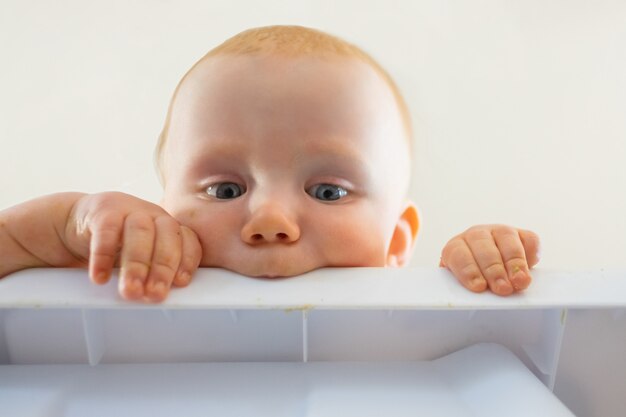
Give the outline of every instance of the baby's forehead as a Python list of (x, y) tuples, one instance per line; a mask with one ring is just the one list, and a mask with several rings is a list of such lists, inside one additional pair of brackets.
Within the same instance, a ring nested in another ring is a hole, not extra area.
[[(359, 94), (367, 90), (378, 89), (380, 93), (392, 99), (385, 101), (388, 106), (401, 119), (407, 144), (411, 145), (412, 135), (410, 116), (403, 100), (395, 85), (384, 71), (379, 67), (360, 57), (352, 55), (320, 54), (316, 53), (295, 55), (263, 52), (259, 53), (235, 53), (208, 55), (194, 66), (181, 81), (171, 105), (175, 107), (180, 95), (192, 92), (198, 99), (201, 91), (208, 95), (223, 91), (227, 87), (232, 87), (227, 96), (235, 96), (246, 89), (263, 88), (270, 92), (280, 90), (295, 98), (298, 92), (318, 89), (320, 94), (327, 94), (319, 105), (325, 105), (340, 98), (348, 93)], [(363, 93), (363, 101), (373, 95)], [(324, 69), (311, 71), (311, 67)], [(289, 80), (289, 89), (284, 88)]]
[(220, 57), (198, 66), (180, 90), (172, 114), (172, 130), (177, 131), (184, 127), (186, 136), (194, 129), (200, 129), (215, 136), (238, 135), (244, 136), (270, 133), (298, 137), (304, 134), (320, 134), (338, 136), (364, 135), (373, 123), (401, 123), (401, 118), (395, 107), (392, 94), (372, 70), (358, 62), (339, 60), (322, 60), (307, 58), (289, 59), (270, 57), (245, 57)]
[[(364, 84), (375, 82), (375, 78), (380, 78), (374, 69), (366, 63), (353, 57), (308, 55), (294, 56), (263, 53), (259, 54), (229, 54), (206, 57), (195, 65), (180, 83), (179, 90), (188, 89), (199, 89), (207, 85), (214, 89), (225, 84), (236, 89), (250, 88), (259, 85), (264, 85), (270, 80), (275, 81), (275, 88), (284, 87), (286, 81), (293, 81), (289, 86), (294, 89), (307, 88), (312, 82), (325, 83), (334, 83), (343, 89), (357, 87), (362, 88)], [(384, 84), (384, 80), (377, 79), (378, 83)]]
[[(229, 133), (236, 132), (238, 117), (258, 115), (260, 107), (268, 113), (258, 124), (268, 128), (277, 128), (295, 123), (292, 117), (306, 115), (311, 116), (301, 124), (310, 133), (322, 124), (315, 118), (336, 113), (348, 116), (368, 108), (372, 118), (386, 112), (394, 119), (393, 124), (403, 126), (400, 140), (383, 135), (385, 141), (402, 143), (403, 153), (409, 154), (412, 133), (408, 110), (394, 82), (380, 65), (358, 47), (318, 31), (297, 27), (269, 27), (249, 30), (233, 37), (211, 51), (188, 71), (176, 88), (157, 148), (157, 165), (163, 180), (165, 155), (173, 153), (174, 147), (183, 152), (180, 131), (181, 125), (191, 126), (200, 121), (230, 120)], [(263, 92), (264, 88), (271, 100), (259, 100), (260, 94), (250, 99), (249, 91)], [(383, 100), (364, 93), (375, 89), (387, 96)], [(346, 117), (322, 117), (327, 122), (331, 120), (345, 124)], [(321, 68), (325, 71), (310, 71), (310, 67)], [(344, 100), (351, 95), (358, 100)], [(203, 130), (205, 139), (210, 138)], [(327, 109), (326, 114), (318, 109)], [(303, 106), (311, 103), (309, 109)], [(171, 142), (179, 142), (171, 147)], [(299, 97), (307, 100), (295, 100)]]

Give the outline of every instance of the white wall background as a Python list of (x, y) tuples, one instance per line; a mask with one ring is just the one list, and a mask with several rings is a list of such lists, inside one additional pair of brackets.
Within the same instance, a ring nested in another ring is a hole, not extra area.
[[(437, 265), (441, 248), (449, 238), (473, 224), (502, 222), (537, 231), (543, 239), (542, 268), (571, 269), (626, 266), (626, 2), (619, 0), (510, 0), (454, 1), (428, 0), (343, 1), (321, 0), (210, 1), (192, 0), (27, 1), (3, 0), (0, 4), (0, 209), (42, 194), (68, 190), (97, 191), (120, 190), (157, 202), (161, 191), (152, 164), (153, 148), (164, 119), (171, 94), (185, 71), (211, 48), (241, 30), (268, 24), (298, 24), (320, 28), (360, 45), (382, 63), (396, 79), (411, 108), (416, 129), (415, 172), (411, 194), (422, 210), (422, 226), (413, 265)], [(564, 365), (571, 386), (561, 394), (576, 410), (576, 390), (585, 391), (583, 374), (576, 374), (576, 354)]]
[(417, 137), (412, 195), (422, 210), (422, 226), (413, 265), (436, 265), (442, 247), (449, 238), (473, 224), (500, 222), (534, 230), (544, 239), (541, 267), (568, 268), (626, 266), (626, 220), (626, 3), (620, 0), (580, 1), (560, 0), (406, 1), (170, 1), (1, 1), (0, 12), (0, 209), (41, 194), (65, 190), (97, 191), (122, 190), (156, 202), (161, 192), (152, 164), (152, 152), (173, 90), (183, 73), (209, 49), (243, 29), (267, 24), (299, 24), (320, 28), (355, 42), (376, 57), (397, 80), (412, 110)]

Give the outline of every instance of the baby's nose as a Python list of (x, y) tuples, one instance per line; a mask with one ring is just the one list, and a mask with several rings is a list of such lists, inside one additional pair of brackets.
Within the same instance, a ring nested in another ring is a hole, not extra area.
[(300, 230), (296, 222), (289, 218), (285, 212), (276, 207), (265, 207), (257, 210), (243, 227), (241, 233), (241, 237), (243, 241), (249, 244), (276, 243), (291, 243), (297, 241), (300, 236)]

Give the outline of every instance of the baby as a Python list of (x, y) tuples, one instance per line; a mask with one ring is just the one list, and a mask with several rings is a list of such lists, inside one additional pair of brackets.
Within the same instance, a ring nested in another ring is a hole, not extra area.
[[(399, 92), (389, 75), (370, 57), (352, 44), (316, 30), (294, 26), (271, 26), (244, 31), (212, 50), (189, 70), (175, 90), (157, 149), (157, 164), (164, 191), (160, 206), (117, 191), (99, 194), (63, 193), (41, 197), (0, 212), (0, 276), (29, 267), (88, 267), (91, 280), (100, 284), (107, 282), (115, 265), (120, 266), (119, 292), (125, 299), (162, 301), (172, 286), (186, 286), (199, 266), (225, 268), (248, 276), (272, 278), (298, 275), (321, 267), (401, 267), (408, 263), (420, 225), (417, 207), (406, 198), (410, 175), (411, 135), (410, 115)], [(529, 269), (538, 262), (539, 239), (535, 233), (498, 224), (473, 227), (450, 240), (443, 250), (440, 265), (449, 269), (467, 289), (478, 292), (488, 289), (501, 296), (525, 289), (531, 283)]]

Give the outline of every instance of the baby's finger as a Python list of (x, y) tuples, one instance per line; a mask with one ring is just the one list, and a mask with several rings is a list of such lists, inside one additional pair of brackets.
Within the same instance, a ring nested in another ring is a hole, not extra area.
[(180, 227), (182, 239), (182, 255), (180, 265), (174, 279), (174, 285), (181, 287), (189, 284), (194, 273), (198, 269), (202, 254), (201, 246), (196, 234), (192, 230), (185, 226)]
[(506, 226), (496, 227), (492, 230), (492, 235), (500, 252), (501, 257), (503, 261), (510, 281), (516, 291), (526, 289), (530, 284), (531, 278), (525, 255), (524, 247), (517, 230)]
[(153, 301), (160, 301), (164, 300), (168, 293), (177, 271), (181, 260), (181, 251), (182, 241), (179, 223), (170, 216), (159, 216), (154, 221), (156, 234), (150, 270), (145, 286), (145, 295)]
[(94, 220), (90, 228), (91, 237), (89, 251), (89, 275), (92, 281), (97, 284), (105, 284), (109, 279), (118, 253), (119, 245), (121, 239), (124, 217), (120, 214), (113, 214)]
[(126, 218), (124, 227), (123, 244), (121, 255), (121, 268), (119, 284), (119, 291), (122, 296), (128, 299), (138, 299), (142, 297), (144, 284), (148, 277), (154, 244), (155, 228), (153, 221), (151, 217), (142, 213), (132, 213)]
[(458, 237), (451, 240), (444, 248), (440, 264), (447, 266), (463, 286), (472, 291), (477, 292), (483, 292), (487, 287), (487, 283), (474, 259), (470, 249), (462, 238)]
[(539, 262), (540, 258), (540, 251), (541, 245), (539, 236), (535, 233), (531, 231), (519, 229), (519, 236), (523, 245), (527, 261), (529, 268), (533, 267)]
[(475, 259), (484, 277), (487, 281), (492, 292), (501, 295), (510, 295), (513, 291), (513, 287), (510, 282), (499, 250), (496, 244), (489, 228), (477, 228), (475, 229), (469, 229), (463, 236)]

